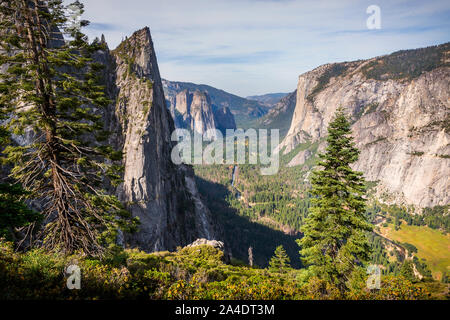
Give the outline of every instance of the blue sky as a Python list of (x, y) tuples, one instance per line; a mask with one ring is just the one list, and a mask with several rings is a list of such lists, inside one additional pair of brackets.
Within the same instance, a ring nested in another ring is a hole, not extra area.
[[(110, 48), (115, 48), (124, 37), (145, 26), (150, 27), (162, 77), (171, 80), (207, 84), (241, 96), (279, 92), (289, 92), (295, 89), (299, 75), (325, 63), (364, 59), (401, 50), (440, 44), (450, 40), (450, 1), (400, 1), (366, 1), (344, 0), (329, 1), (269, 0), (84, 0), (86, 12), (84, 18), (90, 20), (91, 24), (85, 31), (91, 38), (104, 33)], [(369, 5), (378, 5), (381, 10), (381, 29), (368, 30), (366, 26), (367, 15), (366, 10)]]

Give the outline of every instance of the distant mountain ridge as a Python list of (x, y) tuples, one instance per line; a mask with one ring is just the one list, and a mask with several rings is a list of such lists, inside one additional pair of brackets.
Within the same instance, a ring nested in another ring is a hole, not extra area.
[(249, 127), (257, 128), (272, 129), (279, 129), (280, 138), (283, 138), (287, 133), (290, 127), (296, 103), (297, 90), (293, 91), (282, 98), (269, 110), (267, 114), (260, 118), (256, 119), (251, 123), (250, 122)]
[(247, 95), (246, 99), (253, 100), (257, 101), (267, 106), (273, 106), (278, 103), (281, 99), (289, 94), (290, 93), (270, 93), (268, 94), (248, 96)]
[(248, 122), (257, 118), (259, 118), (267, 113), (270, 108), (267, 106), (257, 101), (249, 100), (227, 92), (223, 90), (212, 87), (208, 85), (200, 84), (196, 84), (188, 82), (179, 82), (162, 79), (163, 86), (166, 98), (170, 109), (176, 101), (176, 95), (183, 90), (188, 90), (192, 92), (199, 91), (207, 93), (210, 98), (213, 112), (215, 112), (223, 107), (227, 107), (234, 116), (237, 127), (245, 127)]
[(193, 132), (204, 134), (207, 139), (217, 138), (217, 134), (213, 130), (218, 129), (224, 133), (226, 129), (236, 129), (235, 120), (228, 107), (222, 107), (213, 109), (210, 98), (207, 92), (196, 90), (193, 92), (187, 89), (184, 89), (176, 94), (175, 99), (172, 99), (166, 95), (167, 101), (168, 99), (169, 109), (177, 128), (189, 129)]

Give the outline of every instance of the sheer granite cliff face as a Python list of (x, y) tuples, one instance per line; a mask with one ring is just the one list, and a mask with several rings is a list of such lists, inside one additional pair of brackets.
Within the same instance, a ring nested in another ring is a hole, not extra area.
[[(103, 48), (93, 53), (93, 60), (103, 65), (101, 77), (107, 96), (114, 102), (105, 109), (97, 109), (110, 133), (108, 143), (123, 152), (123, 182), (116, 190), (112, 190), (126, 206), (132, 214), (140, 219), (139, 231), (133, 234), (124, 234), (121, 242), (128, 246), (137, 247), (147, 251), (174, 250), (178, 246), (185, 246), (200, 238), (220, 240), (220, 232), (213, 222), (211, 214), (198, 193), (192, 168), (185, 165), (175, 165), (171, 160), (171, 152), (175, 142), (171, 142), (171, 135), (174, 130), (174, 123), (165, 103), (165, 99), (156, 57), (149, 29), (145, 28), (136, 32), (129, 38), (124, 41), (115, 50), (110, 51), (102, 38)], [(33, 134), (31, 128), (24, 136), (13, 136), (14, 142), (23, 145), (32, 143)]]
[[(177, 101), (177, 96), (184, 91), (188, 92), (193, 99), (195, 92), (205, 95), (210, 103), (216, 128), (225, 133), (225, 129), (236, 129), (237, 118), (247, 117), (252, 117), (253, 113), (263, 112), (263, 108), (255, 101), (248, 100), (207, 85), (197, 84), (186, 82), (179, 82), (162, 79), (162, 82), (168, 107), (175, 121), (177, 128), (182, 128), (191, 129), (188, 124), (180, 122), (179, 119), (187, 116), (187, 105), (191, 105), (192, 101)], [(180, 103), (186, 106), (182, 107)]]
[(217, 137), (212, 132), (207, 130), (213, 130), (217, 128), (216, 121), (213, 112), (210, 98), (208, 94), (197, 90), (193, 92), (186, 89), (178, 93), (176, 96), (174, 107), (179, 114), (174, 116), (178, 128), (187, 128), (198, 133), (203, 134), (209, 139)]
[(233, 115), (228, 107), (223, 107), (216, 109), (214, 112), (214, 116), (216, 123), (216, 128), (219, 130), (224, 134), (226, 134), (226, 130), (229, 129), (236, 129), (236, 125), (235, 120)]
[(301, 75), (298, 82), (296, 106), (289, 131), (280, 147), (286, 153), (292, 150), (296, 145), (308, 141), (317, 141), (326, 135), (328, 125), (338, 107), (342, 105), (351, 118), (353, 134), (356, 143), (361, 152), (360, 157), (354, 168), (363, 172), (367, 180), (378, 181), (378, 195), (388, 192), (392, 201), (424, 207), (449, 204), (450, 200), (449, 194), (450, 158), (449, 133), (450, 101), (449, 91), (450, 69), (448, 65), (448, 44), (442, 46), (444, 62), (431, 70), (424, 70), (419, 75), (412, 77), (381, 75), (380, 79), (368, 77), (374, 68), (389, 60), (381, 58), (338, 64), (323, 65), (314, 70)]
[[(175, 85), (170, 85), (168, 81), (163, 82), (166, 88), (165, 96), (168, 106), (176, 127), (179, 128), (189, 129), (193, 132), (204, 134), (211, 130), (217, 129), (224, 133), (226, 132), (226, 129), (236, 129), (236, 123), (233, 115), (228, 107), (218, 107), (212, 104), (211, 98), (207, 92), (196, 89), (192, 90), (188, 89), (181, 89)], [(213, 134), (206, 134), (206, 138), (211, 139), (217, 136)]]
[(110, 140), (111, 144), (123, 149), (124, 181), (118, 189), (118, 196), (127, 206), (133, 215), (140, 218), (140, 230), (135, 234), (125, 235), (125, 240), (129, 245), (136, 246), (148, 251), (169, 250), (188, 244), (198, 238), (215, 239), (217, 235), (211, 219), (211, 214), (200, 198), (195, 183), (192, 168), (182, 165), (174, 165), (171, 160), (171, 152), (174, 144), (171, 140), (174, 124), (171, 116), (165, 105), (165, 100), (156, 58), (149, 29), (145, 28), (136, 32), (118, 46), (115, 50), (103, 52), (106, 68), (106, 79), (109, 93), (115, 102), (108, 117), (110, 128), (113, 133)]

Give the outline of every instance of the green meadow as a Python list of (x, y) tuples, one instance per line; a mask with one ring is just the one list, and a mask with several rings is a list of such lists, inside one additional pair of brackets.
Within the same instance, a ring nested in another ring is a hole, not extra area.
[(435, 279), (441, 279), (443, 272), (450, 271), (450, 234), (444, 235), (441, 231), (424, 226), (410, 226), (403, 223), (400, 229), (396, 231), (392, 225), (384, 229), (383, 232), (388, 238), (404, 243), (410, 243), (418, 248), (417, 256), (426, 260), (427, 263), (432, 272)]

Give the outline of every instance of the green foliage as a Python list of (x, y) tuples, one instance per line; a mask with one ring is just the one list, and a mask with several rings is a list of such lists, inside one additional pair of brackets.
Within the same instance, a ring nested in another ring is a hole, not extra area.
[(413, 266), (413, 262), (410, 260), (405, 260), (400, 270), (400, 275), (406, 279), (412, 282), (416, 282), (416, 278), (414, 274)]
[(366, 147), (376, 144), (381, 141), (384, 141), (388, 139), (385, 137), (379, 137), (373, 141), (370, 142), (366, 144)]
[(420, 259), (416, 256), (413, 257), (413, 262), (416, 267), (417, 271), (426, 279), (432, 279), (432, 273), (430, 269), (427, 264), (425, 259)]
[(315, 276), (335, 284), (342, 292), (346, 287), (346, 282), (357, 264), (369, 260), (370, 254), (370, 248), (364, 231), (371, 231), (373, 226), (366, 221), (365, 212), (365, 185), (362, 173), (353, 171), (349, 166), (358, 159), (358, 151), (354, 146), (351, 135), (350, 125), (344, 114), (342, 109), (338, 109), (334, 119), (329, 125), (327, 141), (328, 145), (325, 154), (320, 155), (321, 159), (319, 165), (323, 168), (314, 170), (311, 178), (313, 199), (309, 215), (302, 229), (304, 236), (298, 243), (302, 248), (300, 252), (305, 263), (312, 266)]
[(259, 118), (253, 120), (246, 123), (246, 128), (263, 129), (267, 129), (269, 134), (271, 129), (278, 129), (279, 131), (280, 141), (284, 138), (288, 132), (292, 121), (296, 104), (297, 90), (282, 98), (267, 114)]
[(430, 208), (425, 208), (422, 215), (415, 216), (411, 224), (416, 225), (426, 225), (431, 228), (436, 229), (442, 229), (446, 231), (444, 232), (450, 233), (450, 218), (449, 211), (450, 205), (444, 206), (437, 206)]
[(368, 237), (372, 253), (371, 258), (371, 263), (385, 267), (381, 269), (382, 274), (397, 274), (403, 260), (403, 257), (399, 255), (397, 250), (394, 250), (395, 260), (388, 253), (386, 249), (387, 240), (373, 232), (368, 234)]
[(345, 63), (337, 63), (332, 65), (321, 74), (317, 79), (318, 82), (316, 86), (315, 86), (307, 97), (307, 99), (311, 102), (313, 101), (315, 96), (326, 87), (331, 79), (331, 78), (336, 77), (343, 75), (347, 71), (348, 67)]
[(409, 251), (410, 254), (415, 253), (417, 253), (418, 249), (414, 245), (407, 243), (402, 243), (402, 246)]
[(407, 153), (413, 156), (421, 156), (425, 153), (424, 152), (418, 151), (414, 151), (409, 153)]
[(143, 111), (143, 116), (144, 118), (148, 116), (148, 112), (149, 112), (151, 106), (151, 102), (147, 101), (145, 101), (141, 104), (143, 104), (142, 113)]
[[(381, 286), (380, 290), (371, 290), (363, 289), (357, 290), (354, 289), (350, 291), (346, 297), (347, 299), (360, 300), (409, 300), (428, 299), (429, 293), (424, 287), (416, 284), (401, 276), (394, 276), (390, 275), (381, 278)], [(365, 279), (361, 280), (364, 281), (359, 284), (360, 288), (365, 284)]]
[[(39, 213), (29, 209), (24, 200), (29, 194), (19, 184), (0, 183), (0, 238), (4, 238), (8, 240), (14, 240), (14, 230), (17, 228), (25, 227), (33, 223), (39, 222), (42, 218), (42, 217)], [(0, 148), (11, 142), (9, 132), (4, 127), (0, 126)], [(0, 119), (6, 118), (6, 116), (0, 113)]]
[(378, 58), (363, 66), (362, 71), (365, 76), (370, 79), (382, 80), (391, 79), (413, 79), (418, 77), (424, 72), (430, 71), (437, 68), (450, 65), (445, 58), (445, 55), (450, 47), (450, 43), (446, 43), (441, 45), (412, 50), (403, 50), (395, 52), (389, 55)]
[(42, 220), (41, 214), (28, 208), (26, 204), (21, 200), (29, 194), (19, 185), (0, 184), (0, 237), (4, 237), (8, 240), (13, 240), (14, 236), (14, 229), (27, 226), (31, 224)]
[(449, 205), (441, 206), (428, 207), (424, 208), (422, 214), (412, 214), (405, 208), (400, 207), (396, 205), (386, 205), (382, 204), (379, 210), (382, 214), (393, 218), (398, 227), (401, 220), (405, 221), (407, 225), (418, 226), (426, 226), (430, 228), (435, 229), (441, 230), (447, 233), (450, 232), (450, 216), (448, 213), (449, 209)]
[[(298, 267), (302, 266), (297, 258), (296, 260), (298, 248), (295, 242), (296, 236), (285, 234), (272, 226), (267, 225), (258, 219), (259, 214), (265, 210), (263, 206), (257, 206), (250, 208), (245, 204), (244, 200), (240, 201), (236, 197), (226, 186), (230, 184), (231, 178), (231, 171), (230, 167), (214, 165), (215, 166), (207, 166), (195, 167), (196, 173), (202, 177), (196, 177), (196, 183), (208, 206), (215, 215), (217, 222), (224, 230), (224, 240), (230, 247), (234, 257), (242, 261), (248, 261), (248, 247), (253, 247), (254, 264), (260, 266), (266, 266), (272, 256), (277, 244), (282, 244), (286, 250), (292, 261), (294, 261), (293, 266)], [(289, 208), (287, 198), (282, 202), (286, 212), (296, 209)], [(248, 172), (252, 177), (256, 170), (252, 170)], [(240, 170), (240, 178), (244, 174), (244, 170)], [(275, 218), (268, 209), (266, 213)], [(294, 214), (292, 214), (292, 221), (296, 221)], [(261, 177), (258, 173), (255, 177)], [(270, 185), (276, 187), (275, 183)]]
[[(425, 289), (402, 278), (385, 277), (381, 280), (382, 288), (377, 292), (370, 291), (364, 286), (368, 276), (363, 272), (352, 278), (352, 289), (347, 293), (342, 294), (334, 284), (310, 275), (306, 270), (292, 270), (282, 273), (240, 265), (236, 266), (223, 263), (221, 251), (208, 246), (201, 246), (181, 249), (177, 252), (157, 252), (149, 254), (135, 249), (129, 250), (118, 250), (109, 259), (95, 259), (80, 255), (64, 256), (38, 249), (23, 253), (15, 252), (11, 244), (0, 242), (0, 299), (55, 299), (62, 300), (135, 299), (248, 299), (252, 300), (321, 299), (422, 299), (427, 297)], [(79, 265), (81, 272), (81, 290), (70, 290), (66, 288), (67, 275), (64, 270), (71, 264)], [(446, 288), (437, 288), (439, 293)]]
[(281, 273), (285, 272), (289, 267), (290, 269), (290, 259), (283, 247), (284, 246), (280, 245), (276, 249), (272, 258), (269, 263), (269, 269), (273, 272), (277, 272)]
[[(229, 245), (235, 257), (246, 262), (248, 257), (247, 248), (252, 245), (256, 265), (266, 267), (275, 249), (274, 243), (283, 245), (295, 268), (301, 267), (294, 240), (300, 236), (299, 231), (310, 211), (312, 195), (308, 181), (308, 171), (315, 166), (317, 148), (322, 141), (300, 143), (296, 148), (286, 155), (281, 154), (279, 171), (277, 175), (261, 177), (258, 165), (239, 165), (234, 185), (231, 188), (231, 181), (233, 166), (218, 165), (202, 166), (194, 166), (199, 190), (205, 196), (208, 206), (214, 212), (218, 222), (223, 226), (225, 235), (224, 241)], [(446, 214), (448, 207), (438, 207), (424, 209), (423, 214), (413, 214), (413, 209), (371, 201), (371, 205), (366, 207), (365, 214), (368, 220), (378, 223), (375, 218), (386, 218), (386, 227), (395, 220), (399, 229), (402, 221), (410, 224), (426, 225), (425, 220), (431, 225), (442, 230), (450, 216)], [(392, 245), (389, 240), (372, 232), (366, 232), (372, 252), (370, 256), (371, 263), (381, 265), (382, 275), (398, 275), (404, 256), (401, 250), (386, 250)], [(286, 167), (295, 155), (304, 150), (308, 150), (313, 154), (302, 166)], [(423, 262), (414, 262), (418, 271), (423, 275), (428, 274), (425, 270), (433, 263), (431, 258)], [(369, 197), (377, 182), (366, 182)], [(394, 246), (400, 249), (404, 247), (403, 243), (398, 243)], [(239, 196), (235, 193), (239, 189)], [(233, 236), (239, 233), (239, 237)]]
[[(126, 227), (130, 221), (130, 228), (134, 228), (136, 221), (131, 219), (120, 202), (105, 190), (110, 185), (117, 185), (120, 175), (119, 166), (106, 160), (119, 160), (119, 155), (110, 147), (101, 148), (96, 138), (105, 134), (103, 117), (103, 110), (110, 102), (104, 93), (99, 76), (102, 66), (92, 60), (91, 54), (103, 46), (97, 42), (89, 44), (85, 35), (71, 24), (70, 10), (59, 0), (32, 3), (25, 1), (14, 0), (0, 7), (2, 17), (0, 45), (2, 49), (0, 56), (0, 65), (8, 70), (0, 75), (0, 114), (10, 114), (7, 124), (8, 131), (20, 136), (32, 129), (31, 143), (19, 146), (10, 143), (3, 152), (5, 160), (12, 165), (11, 178), (20, 183), (33, 200), (44, 200), (42, 212), (47, 223), (38, 232), (37, 237), (42, 245), (49, 248), (71, 252), (81, 249), (87, 253), (100, 254), (108, 244), (104, 240), (111, 240), (119, 227)], [(83, 5), (77, 0), (74, 4), (83, 12)], [(87, 25), (87, 21), (82, 21), (81, 26)]]

